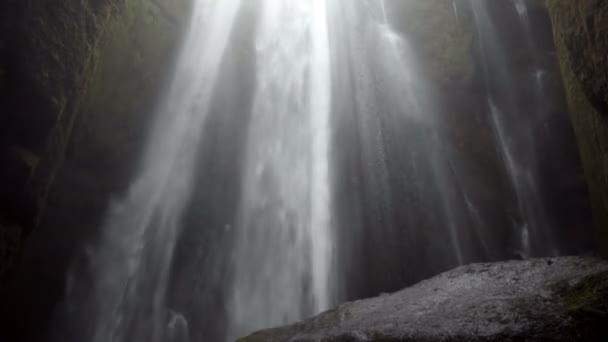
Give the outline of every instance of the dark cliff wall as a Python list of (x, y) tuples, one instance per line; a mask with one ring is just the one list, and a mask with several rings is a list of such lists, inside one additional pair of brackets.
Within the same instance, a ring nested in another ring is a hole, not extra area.
[(0, 338), (7, 333), (9, 340), (33, 340), (46, 329), (31, 328), (47, 325), (53, 309), (63, 293), (67, 270), (75, 256), (95, 234), (98, 223), (111, 196), (120, 194), (126, 187), (145, 138), (147, 127), (172, 65), (184, 26), (188, 23), (191, 0), (69, 0), (63, 1), (41, 0), (8, 0), (0, 4), (0, 136), (0, 303), (0, 318), (3, 326)]
[(552, 17), (558, 57), (560, 61), (571, 117), (576, 133), (589, 187), (596, 224), (596, 240), (603, 256), (608, 256), (608, 3), (600, 0), (581, 0), (575, 1), (547, 0), (547, 5)]
[(0, 277), (4, 276), (16, 262), (20, 253), (22, 241), (37, 225), (55, 177), (65, 158), (65, 152), (73, 133), (86, 94), (98, 64), (98, 57), (101, 38), (115, 17), (125, 6), (124, 1), (116, 0), (97, 1), (77, 0), (56, 1), (42, 0), (17, 1), (9, 0), (0, 4), (0, 20), (2, 27), (0, 38), (0, 164), (0, 266)]

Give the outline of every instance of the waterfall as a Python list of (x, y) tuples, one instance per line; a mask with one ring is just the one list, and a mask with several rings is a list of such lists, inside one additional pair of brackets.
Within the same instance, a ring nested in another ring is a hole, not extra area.
[(381, 9), (384, 22), (387, 25), (389, 25), (389, 21), (387, 13), (386, 8), (385, 0), (380, 0)]
[[(473, 223), (475, 218), (469, 213), (460, 181), (450, 165), (451, 151), (447, 149), (438, 109), (433, 103), (434, 98), (427, 76), (407, 34), (399, 31), (389, 22), (384, 14), (391, 9), (391, 2), (376, 1), (337, 3), (335, 10), (339, 17), (332, 27), (340, 38), (340, 45), (334, 51), (336, 67), (334, 71), (339, 96), (334, 96), (334, 119), (342, 163), (349, 166), (339, 168), (338, 192), (342, 209), (338, 209), (339, 242), (348, 241), (339, 245), (341, 271), (349, 285), (340, 286), (356, 296), (377, 294), (364, 288), (371, 282), (382, 288), (395, 289), (416, 275), (420, 270), (415, 261), (427, 253), (434, 253), (433, 257), (443, 268), (469, 262), (474, 249), (473, 240), (479, 239)], [(353, 283), (361, 283), (361, 289), (353, 290)], [(352, 259), (359, 260), (357, 264), (350, 264)]]
[[(419, 72), (420, 66), (406, 37), (397, 33), (391, 26), (386, 15), (385, 1), (381, 1), (383, 20), (377, 26), (377, 30), (373, 31), (378, 44), (376, 48), (378, 69), (373, 71), (375, 75), (371, 76), (384, 83), (386, 88), (376, 90), (381, 92), (378, 97), (380, 107), (388, 105), (381, 115), (391, 114), (396, 116), (387, 118), (387, 126), (400, 122), (408, 126), (417, 127), (425, 132), (422, 136), (403, 137), (403, 140), (416, 139), (420, 147), (412, 147), (408, 153), (414, 153), (424, 157), (418, 161), (418, 167), (422, 166), (430, 174), (433, 185), (425, 190), (425, 196), (433, 196), (426, 192), (436, 191), (439, 196), (439, 204), (441, 215), (440, 222), (447, 230), (447, 238), (450, 242), (456, 264), (463, 264), (465, 260), (465, 254), (460, 240), (461, 228), (456, 215), (461, 202), (456, 185), (458, 181), (450, 175), (447, 156), (443, 148), (435, 109), (430, 102), (430, 91), (426, 85), (426, 77)], [(392, 149), (383, 142), (382, 150)], [(411, 211), (410, 216), (419, 216)]]
[[(510, 72), (506, 51), (501, 44), (502, 40), (489, 14), (487, 3), (481, 0), (469, 0), (478, 32), (478, 37), (488, 92), (488, 105), (491, 123), (516, 199), (519, 218), (513, 218), (514, 225), (519, 232), (519, 253), (524, 257), (554, 254), (557, 248), (551, 233), (550, 223), (544, 201), (539, 187), (540, 183), (537, 152), (539, 137), (535, 137), (532, 131), (533, 123), (538, 112), (533, 115), (522, 113), (519, 104), (521, 95), (517, 92), (517, 84)], [(514, 4), (523, 25), (530, 33), (527, 8), (524, 1), (516, 0)]]
[(247, 157), (243, 172), (243, 189), (233, 257), (234, 275), (229, 314), (229, 329), (232, 339), (260, 328), (289, 323), (328, 308), (334, 302), (330, 285), (332, 257), (331, 206), (329, 170), (329, 117), (331, 94), (329, 43), (326, 0), (303, 1), (295, 0), (267, 0), (262, 3), (260, 26), (256, 36), (257, 70), (257, 86), (248, 137)]
[[(215, 84), (218, 77), (217, 72), (230, 36), (231, 27), (239, 6), (239, 0), (202, 0), (196, 2), (193, 10), (192, 21), (171, 86), (160, 108), (139, 173), (124, 198), (112, 203), (103, 226), (101, 243), (92, 253), (93, 292), (90, 297), (92, 311), (96, 313), (92, 322), (93, 326), (87, 339), (97, 342), (146, 341), (164, 341), (167, 312), (164, 301), (176, 238), (180, 230), (180, 221), (192, 188), (196, 150), (207, 115)], [(187, 327), (187, 322), (182, 318), (170, 324), (183, 327)]]
[[(560, 138), (547, 127), (546, 120), (551, 117), (552, 107), (555, 107), (553, 98), (556, 97), (547, 86), (546, 72), (547, 65), (543, 65), (542, 60), (542, 56), (538, 45), (534, 38), (534, 34), (527, 0), (514, 0), (514, 6), (519, 17), (526, 39), (526, 43), (532, 52), (533, 62), (533, 70), (528, 77), (534, 85), (534, 89), (531, 93), (535, 107), (531, 116), (530, 125), (542, 125), (543, 128), (540, 135), (535, 137), (537, 142), (543, 142), (552, 146), (558, 146)], [(552, 223), (542, 203), (541, 194), (541, 190), (539, 186), (539, 180), (538, 170), (531, 170), (528, 175), (529, 187), (534, 191), (530, 194), (531, 198), (535, 198), (538, 204), (536, 209), (539, 213), (540, 219), (545, 221), (545, 227), (540, 227), (545, 232), (535, 233), (537, 239), (543, 239), (543, 243), (550, 240), (550, 247), (542, 251), (540, 255), (550, 255), (555, 256), (559, 255), (559, 248), (557, 245), (555, 234), (551, 234), (549, 231), (556, 228), (547, 226)], [(527, 246), (531, 250), (529, 232), (526, 230)], [(530, 166), (533, 168), (538, 168), (538, 161)], [(543, 223), (537, 223), (535, 225), (542, 225)]]
[(452, 3), (452, 8), (454, 15), (455, 18), (457, 22), (460, 22), (460, 17), (458, 8), (455, 0), (453, 0)]
[(528, 11), (526, 0), (514, 0), (514, 5), (519, 16), (524, 26), (529, 30), (529, 24), (530, 26)]
[[(164, 96), (159, 103), (140, 165), (126, 194), (111, 202), (96, 246), (89, 251), (90, 267), (82, 285), (70, 274), (70, 288), (85, 298), (86, 323), (79, 341), (108, 342), (162, 342), (231, 341), (257, 330), (292, 323), (330, 308), (343, 301), (395, 290), (452, 267), (475, 261), (548, 254), (556, 248), (550, 229), (551, 221), (544, 202), (537, 152), (539, 140), (530, 126), (549, 111), (542, 99), (547, 91), (545, 70), (534, 64), (537, 110), (534, 114), (520, 109), (521, 96), (500, 31), (492, 19), (487, 0), (467, 0), (471, 10), (455, 0), (443, 5), (449, 21), (461, 26), (472, 18), (477, 29), (478, 54), (482, 65), (479, 85), (487, 90), (463, 111), (478, 111), (481, 123), (459, 122), (475, 143), (489, 143), (478, 150), (481, 167), (469, 169), (458, 140), (450, 126), (457, 111), (442, 103), (443, 89), (434, 84), (416, 44), (420, 42), (393, 11), (400, 6), (416, 6), (415, 2), (375, 0), (195, 0), (190, 24)], [(514, 0), (513, 17), (530, 35), (532, 16), (523, 0)], [(490, 189), (479, 189), (476, 177), (495, 171)]]

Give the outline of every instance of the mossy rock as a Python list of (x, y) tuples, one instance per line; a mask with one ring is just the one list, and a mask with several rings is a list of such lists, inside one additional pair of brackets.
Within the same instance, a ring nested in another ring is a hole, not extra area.
[(556, 48), (561, 68), (571, 118), (576, 135), (588, 185), (597, 228), (595, 239), (603, 256), (608, 257), (608, 118), (601, 112), (606, 110), (606, 96), (608, 96), (608, 2), (596, 0), (564, 1), (560, 0), (545, 0), (553, 22)]
[[(168, 13), (165, 8), (176, 1), (164, 0), (129, 0), (121, 20), (113, 23), (105, 35), (100, 52), (98, 69), (94, 76), (83, 110), (85, 114), (81, 127), (75, 139), (71, 159), (84, 166), (82, 171), (94, 175), (106, 174), (114, 183), (113, 190), (120, 189), (128, 178), (128, 174), (142, 149), (147, 130), (168, 74), (178, 45), (182, 25), (176, 22), (186, 22), (187, 13)], [(180, 0), (184, 8), (188, 0)]]
[(568, 309), (573, 315), (588, 315), (601, 317), (608, 319), (608, 272), (603, 272), (598, 274), (592, 275), (584, 279), (579, 283), (572, 287), (565, 290), (564, 295)]
[(424, 1), (401, 1), (387, 2), (387, 6), (399, 21), (395, 20), (394, 25), (410, 39), (416, 47), (420, 47), (416, 51), (419, 55), (421, 61), (425, 62), (431, 76), (441, 83), (468, 83), (473, 76), (475, 70), (471, 50), (474, 30), (467, 12), (455, 12), (453, 1), (445, 0), (426, 0)]
[[(165, 59), (172, 33), (178, 32), (174, 24), (187, 16), (190, 0), (37, 0), (27, 1), (5, 0), (0, 5), (0, 103), (4, 110), (0, 118), (0, 148), (18, 145), (37, 159), (25, 156), (33, 168), (27, 188), (12, 197), (11, 203), (28, 203), (27, 220), (13, 219), (9, 223), (23, 228), (22, 238), (39, 225), (44, 211), (50, 202), (48, 198), (70, 151), (82, 148), (74, 140), (82, 127), (81, 123), (91, 112), (96, 99), (115, 105), (106, 114), (120, 113), (129, 118), (132, 100), (142, 88), (146, 92), (158, 79), (159, 59)], [(127, 60), (131, 69), (120, 68), (124, 82), (113, 83), (128, 86), (132, 90), (113, 96), (109, 85), (104, 83), (102, 72), (116, 69), (105, 60), (111, 38), (119, 42), (121, 58)], [(134, 42), (128, 38), (136, 35), (135, 30), (149, 30), (146, 43)], [(6, 205), (0, 205), (0, 218), (13, 217), (15, 204)], [(122, 151), (116, 143), (104, 151)], [(145, 76), (137, 76), (145, 69), (149, 70)], [(109, 121), (114, 120), (107, 116), (101, 120)], [(107, 130), (122, 132), (126, 130)], [(8, 169), (6, 164), (0, 167)]]
[(556, 290), (562, 298), (569, 314), (579, 327), (580, 333), (587, 340), (591, 340), (600, 336), (608, 336), (608, 326), (605, 325), (608, 321), (608, 272), (603, 272), (591, 275), (583, 279), (571, 287), (566, 280), (556, 285)]
[(580, 83), (583, 91), (589, 100), (600, 113), (608, 116), (608, 2), (601, 0), (580, 0), (574, 1), (548, 0), (547, 4), (553, 16), (554, 23), (559, 31), (559, 37), (569, 53), (569, 60), (572, 71)]

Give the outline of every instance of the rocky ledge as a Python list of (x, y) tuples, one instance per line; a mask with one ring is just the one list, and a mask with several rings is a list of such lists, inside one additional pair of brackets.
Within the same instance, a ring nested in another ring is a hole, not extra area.
[(558, 258), (476, 264), (461, 267), (442, 274), (396, 293), (345, 304), (307, 320), (288, 326), (262, 331), (239, 340), (239, 342), (308, 341), (322, 342), (391, 341), (583, 341), (608, 340), (608, 262), (599, 259), (579, 257)]

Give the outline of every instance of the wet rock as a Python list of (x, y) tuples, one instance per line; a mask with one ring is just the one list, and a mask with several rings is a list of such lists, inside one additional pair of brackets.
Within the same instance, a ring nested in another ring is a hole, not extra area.
[(21, 228), (13, 225), (4, 225), (0, 222), (0, 284), (13, 268), (17, 261), (16, 259), (20, 248), (21, 240)]
[(96, 235), (100, 219), (111, 196), (118, 196), (127, 186), (133, 166), (137, 162), (153, 111), (171, 65), (183, 28), (188, 22), (191, 0), (67, 0), (62, 2), (6, 0), (0, 3), (0, 104), (3, 109), (0, 122), (0, 253), (0, 341), (38, 340), (45, 330), (32, 328), (49, 321), (64, 286), (66, 270), (89, 238)]
[(10, 227), (19, 227), (20, 232), (16, 240), (0, 242), (6, 246), (13, 243), (0, 257), (0, 263), (13, 266), (21, 253), (22, 241), (37, 225), (56, 174), (63, 164), (67, 147), (80, 114), (79, 108), (83, 101), (97, 64), (97, 54), (102, 34), (117, 13), (116, 6), (121, 0), (88, 1), (72, 0), (59, 2), (6, 0), (0, 6), (0, 100), (1, 113), (0, 118), (0, 222)]
[(584, 92), (592, 104), (604, 115), (608, 115), (608, 3), (598, 0), (561, 1), (556, 0), (548, 1), (548, 6), (552, 12), (558, 35), (568, 51), (570, 65)]
[(417, 48), (415, 52), (423, 63), (427, 73), (434, 81), (446, 86), (460, 86), (469, 84), (474, 76), (475, 68), (471, 50), (473, 42), (473, 34), (474, 28), (471, 24), (471, 20), (461, 4), (443, 0), (428, 0), (424, 1), (390, 1), (386, 3), (389, 20), (401, 34), (405, 35)]
[(396, 293), (345, 304), (311, 319), (288, 326), (259, 332), (240, 340), (240, 342), (305, 341), (528, 341), (581, 341), (598, 340), (608, 337), (608, 333), (603, 326), (608, 320), (608, 262), (593, 258), (566, 257), (561, 258), (468, 265), (442, 274)]
[(547, 0), (546, 3), (552, 18), (557, 55), (560, 63), (571, 117), (578, 141), (579, 148), (588, 184), (597, 228), (595, 238), (603, 255), (608, 257), (608, 199), (608, 35), (608, 2), (596, 0), (564, 1), (557, 0)]

